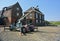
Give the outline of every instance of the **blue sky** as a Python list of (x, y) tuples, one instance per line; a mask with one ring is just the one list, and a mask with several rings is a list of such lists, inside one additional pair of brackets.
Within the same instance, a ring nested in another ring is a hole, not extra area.
[(60, 21), (60, 0), (1, 0), (0, 3), (0, 10), (4, 7), (6, 7), (7, 5), (7, 7), (14, 4), (18, 1), (23, 10), (24, 11), (33, 6), (36, 7), (38, 4), (39, 8), (40, 12), (41, 10), (41, 13), (42, 11), (45, 16), (45, 20), (50, 21)]

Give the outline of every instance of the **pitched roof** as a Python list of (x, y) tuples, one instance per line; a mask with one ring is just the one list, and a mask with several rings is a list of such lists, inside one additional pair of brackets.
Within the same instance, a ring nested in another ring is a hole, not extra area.
[(40, 8), (34, 7), (30, 7), (29, 9), (24, 12), (28, 12), (32, 10), (32, 11), (36, 11), (43, 15), (45, 15), (38, 9)]
[[(0, 11), (0, 15), (1, 17), (2, 10), (5, 8), (8, 10), (13, 8), (15, 5), (19, 5), (20, 6), (18, 2), (10, 6), (6, 7), (5, 7)], [(22, 9), (21, 6), (20, 8)]]
[(12, 5), (7, 7), (7, 11), (8, 10), (12, 8), (16, 5), (19, 5), (20, 6), (18, 2)]

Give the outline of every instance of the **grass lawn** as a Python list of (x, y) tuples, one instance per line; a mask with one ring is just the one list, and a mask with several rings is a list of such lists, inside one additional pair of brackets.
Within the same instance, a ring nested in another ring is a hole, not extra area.
[(49, 23), (56, 25), (60, 25), (60, 21), (52, 21)]

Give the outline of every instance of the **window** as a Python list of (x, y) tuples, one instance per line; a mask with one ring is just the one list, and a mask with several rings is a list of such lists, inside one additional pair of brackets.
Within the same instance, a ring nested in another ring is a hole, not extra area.
[(30, 18), (32, 18), (31, 16)]
[(41, 15), (39, 16), (40, 18), (41, 20)]
[(28, 15), (31, 16), (32, 16), (32, 14)]
[(30, 14), (29, 17), (32, 18), (32, 14)]
[(45, 22), (43, 21), (42, 21), (43, 23)]
[(41, 19), (40, 22), (41, 24)]
[(38, 20), (36, 20), (36, 23), (38, 23)]
[(3, 10), (6, 11), (6, 8)]
[(16, 9), (19, 10), (19, 8)]
[(42, 16), (42, 20), (44, 20), (44, 16)]
[(17, 13), (17, 16), (19, 16), (19, 13)]
[(38, 18), (38, 14), (36, 12), (36, 18)]

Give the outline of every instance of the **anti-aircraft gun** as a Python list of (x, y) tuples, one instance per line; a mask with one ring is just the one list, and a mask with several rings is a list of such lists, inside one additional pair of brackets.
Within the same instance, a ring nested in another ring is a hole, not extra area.
[(15, 29), (16, 31), (17, 28), (21, 28), (23, 26), (21, 21), (26, 17), (33, 11), (40, 13), (40, 12), (37, 11), (33, 9), (34, 10), (29, 11), (28, 13), (24, 15), (19, 19), (18, 18), (18, 23), (17, 21), (16, 26), (11, 25), (11, 28), (9, 29)]
[(29, 13), (24, 15), (19, 19), (18, 20), (16, 24), (16, 26), (15, 26), (11, 24), (10, 26), (10, 30), (15, 30), (22, 27), (23, 26), (21, 21), (30, 14), (32, 10), (28, 12)]

